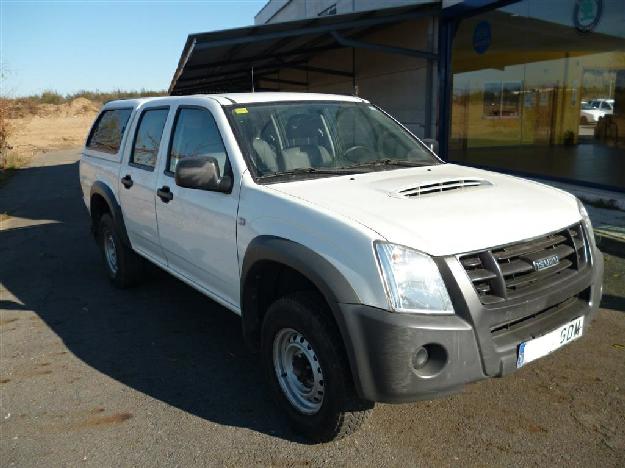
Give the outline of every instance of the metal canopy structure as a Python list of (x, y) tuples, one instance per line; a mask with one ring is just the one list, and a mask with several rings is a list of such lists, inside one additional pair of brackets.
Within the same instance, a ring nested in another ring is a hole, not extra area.
[(423, 51), (363, 41), (361, 38), (389, 25), (440, 14), (440, 6), (430, 4), (386, 9), (336, 16), (332, 16), (189, 35), (168, 92), (173, 95), (214, 92), (230, 92), (258, 90), (258, 82), (306, 86), (306, 81), (280, 79), (277, 75), (280, 70), (290, 69), (355, 78), (354, 64), (348, 64), (343, 70), (311, 66), (308, 61), (318, 53), (341, 48), (360, 48), (395, 54), (400, 54), (433, 61), (438, 58), (430, 51)]

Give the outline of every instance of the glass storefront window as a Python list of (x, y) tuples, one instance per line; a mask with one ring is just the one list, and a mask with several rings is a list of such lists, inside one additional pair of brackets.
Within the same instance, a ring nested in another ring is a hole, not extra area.
[(625, 190), (625, 2), (621, 0), (524, 0), (462, 21), (455, 36), (452, 54), (453, 85), (452, 100), (452, 122), (448, 159), (452, 161), (539, 176), (564, 179)]

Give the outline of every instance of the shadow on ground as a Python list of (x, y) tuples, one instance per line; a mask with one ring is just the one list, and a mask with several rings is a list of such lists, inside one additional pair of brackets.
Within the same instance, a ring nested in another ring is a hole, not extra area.
[[(21, 170), (0, 192), (0, 211), (14, 218), (0, 234), (0, 281), (17, 300), (3, 298), (0, 308), (20, 313), (32, 310), (37, 313), (60, 338), (72, 353), (92, 368), (142, 393), (216, 424), (246, 428), (290, 440), (302, 441), (287, 429), (286, 422), (268, 398), (256, 358), (244, 346), (238, 317), (167, 274), (153, 268), (149, 269), (144, 284), (134, 289), (121, 291), (112, 287), (105, 276), (99, 252), (89, 233), (87, 213), (83, 205), (78, 180), (78, 164), (72, 163)], [(607, 290), (603, 305), (625, 312), (625, 299)]]
[(604, 294), (601, 301), (601, 307), (604, 308), (615, 310), (622, 312), (625, 312), (625, 298), (608, 294)]
[(285, 421), (272, 404), (264, 387), (256, 356), (250, 354), (242, 339), (239, 318), (219, 305), (160, 270), (149, 267), (145, 283), (131, 290), (120, 291), (110, 285), (104, 273), (99, 252), (89, 233), (87, 215), (78, 184), (78, 167), (77, 163), (22, 170), (11, 183), (20, 185), (0, 195), (0, 213), (7, 212), (13, 218), (39, 220), (39, 224), (15, 219), (8, 229), (0, 232), (0, 282), (20, 301), (3, 300), (0, 307), (9, 310), (34, 310), (75, 355), (91, 367), (134, 389), (195, 415), (218, 424), (242, 427), (288, 439), (303, 442), (288, 430)]

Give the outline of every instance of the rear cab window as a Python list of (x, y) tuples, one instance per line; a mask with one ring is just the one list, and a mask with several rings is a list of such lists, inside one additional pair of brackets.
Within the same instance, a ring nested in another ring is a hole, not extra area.
[(157, 108), (149, 108), (143, 111), (141, 115), (137, 126), (130, 159), (130, 164), (148, 170), (153, 170), (156, 164), (164, 127), (166, 123), (169, 112), (169, 107), (161, 107)]
[(86, 146), (88, 148), (100, 152), (111, 154), (118, 154), (122, 139), (129, 119), (132, 113), (132, 108), (122, 108), (120, 109), (108, 109), (103, 111), (97, 119), (89, 135)]

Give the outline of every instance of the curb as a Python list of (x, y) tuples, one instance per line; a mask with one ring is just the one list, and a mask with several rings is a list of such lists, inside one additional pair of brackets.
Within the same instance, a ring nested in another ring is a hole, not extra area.
[(625, 258), (625, 240), (620, 239), (600, 233), (595, 233), (595, 237), (597, 245), (600, 251), (604, 252), (608, 254), (617, 256)]

